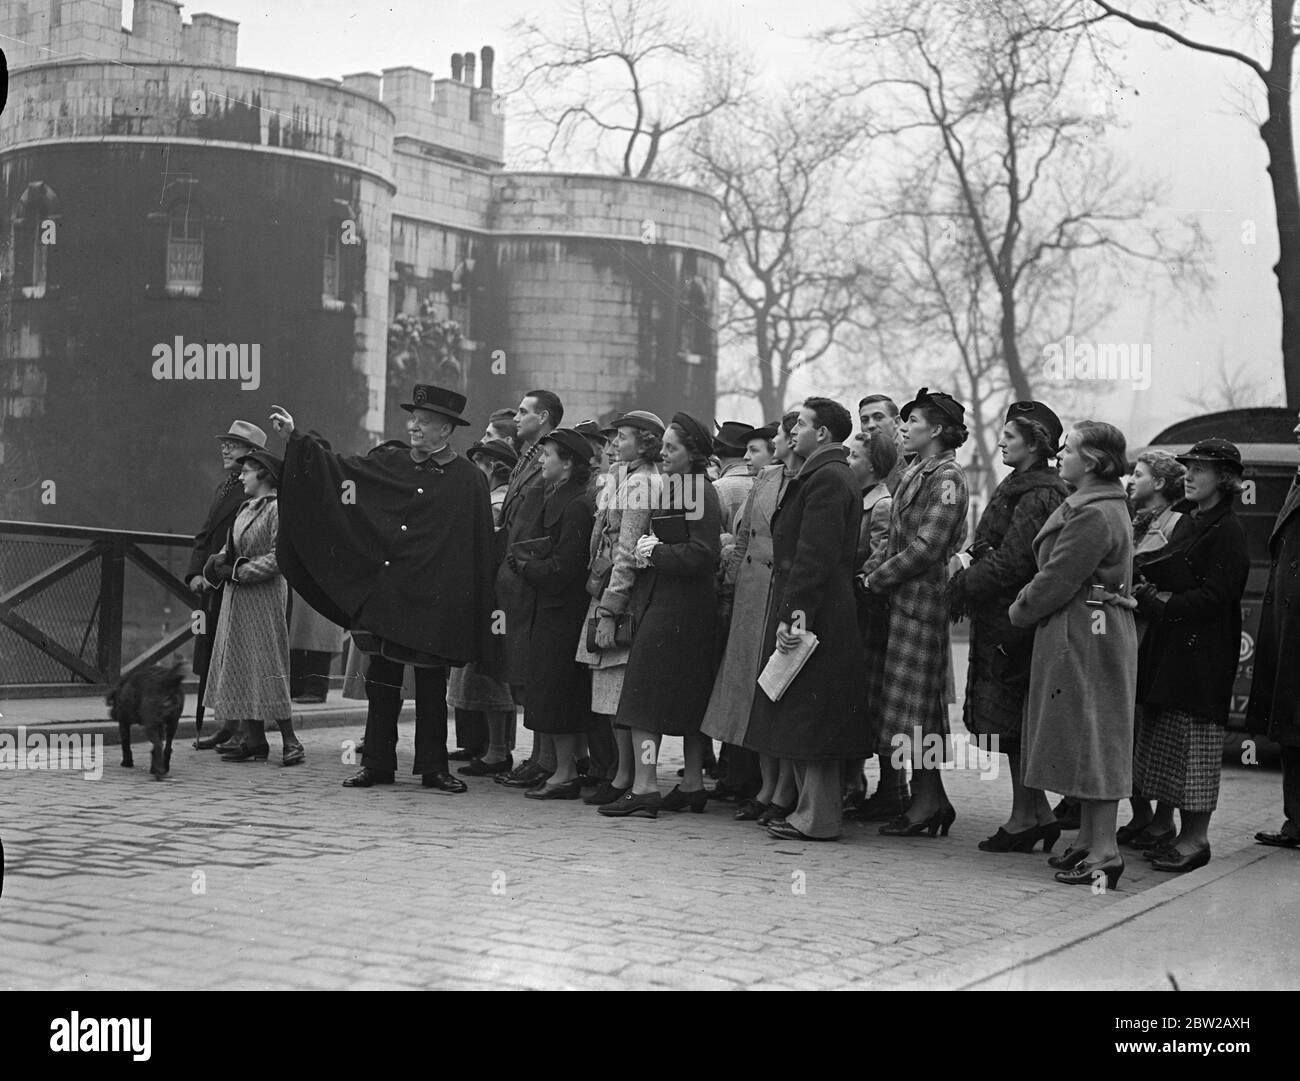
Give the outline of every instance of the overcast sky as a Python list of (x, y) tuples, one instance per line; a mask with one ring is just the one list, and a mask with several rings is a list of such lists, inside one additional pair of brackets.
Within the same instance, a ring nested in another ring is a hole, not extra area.
[[(1265, 154), (1252, 117), (1243, 116), (1243, 106), (1262, 110), (1262, 100), (1241, 65), (1158, 43), (1148, 35), (1116, 29), (1128, 47), (1116, 64), (1124, 81), (1117, 113), (1124, 124), (1109, 136), (1117, 153), (1135, 172), (1168, 180), (1166, 215), (1196, 214), (1212, 244), (1213, 291), (1190, 311), (1180, 309), (1164, 284), (1133, 280), (1121, 308), (1096, 335), (1097, 341), (1151, 343), (1154, 360), (1150, 390), (1115, 389), (1103, 412), (1141, 442), (1167, 423), (1193, 412), (1183, 397), (1216, 384), (1220, 358), (1269, 390), (1272, 404), (1282, 404), (1278, 303), (1272, 268), (1277, 249)], [(548, 0), (405, 0), (361, 5), (353, 0), (215, 0), (185, 9), (186, 15), (207, 11), (240, 21), (239, 65), (321, 78), (411, 64), (447, 77), (450, 53), (495, 46), (499, 70), (510, 63), (508, 26), (518, 16), (560, 9)], [(816, 57), (803, 36), (850, 16), (852, 5), (844, 0), (693, 0), (690, 9), (723, 21), (756, 55), (767, 87), (807, 70)], [(1197, 36), (1230, 42), (1267, 59), (1265, 44), (1253, 40), (1249, 28), (1206, 21), (1193, 26)], [(1256, 244), (1243, 244), (1243, 222), (1258, 222)], [(1149, 0), (1132, 0), (1138, 10), (1151, 11)]]

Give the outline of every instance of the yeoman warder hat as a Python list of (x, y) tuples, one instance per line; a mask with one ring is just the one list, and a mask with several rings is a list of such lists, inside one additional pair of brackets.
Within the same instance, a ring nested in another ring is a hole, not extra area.
[(413, 390), (412, 403), (401, 403), (401, 408), (409, 412), (419, 409), (434, 412), (450, 418), (456, 425), (467, 425), (471, 423), (462, 416), (467, 400), (465, 396), (448, 389), (426, 384), (416, 384)]

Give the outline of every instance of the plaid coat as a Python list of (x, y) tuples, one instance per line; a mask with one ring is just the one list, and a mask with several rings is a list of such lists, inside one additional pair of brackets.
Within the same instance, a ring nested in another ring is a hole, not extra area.
[(880, 716), (872, 719), (880, 734), (880, 752), (890, 753), (893, 737), (902, 733), (910, 741), (916, 726), (925, 734), (947, 732), (947, 709), (943, 698), (950, 665), (949, 610), (947, 597), (948, 561), (963, 543), (969, 497), (964, 473), (950, 450), (907, 466), (893, 498), (888, 542), (884, 561), (871, 560), (866, 567), (870, 592), (885, 595), (890, 607), (888, 639), (884, 663), (885, 684), (880, 700)]

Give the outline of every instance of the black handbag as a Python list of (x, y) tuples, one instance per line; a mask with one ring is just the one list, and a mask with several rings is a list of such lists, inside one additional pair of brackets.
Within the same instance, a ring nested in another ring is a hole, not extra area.
[[(619, 648), (626, 648), (632, 645), (635, 629), (635, 619), (632, 613), (625, 613), (615, 617), (615, 628), (614, 647)], [(600, 618), (594, 618), (587, 621), (586, 646), (588, 652), (594, 654), (599, 653), (600, 649), (596, 643), (596, 631)]]
[(690, 539), (688, 526), (684, 511), (673, 511), (659, 514), (653, 514), (651, 518), (651, 529), (654, 534), (662, 543), (672, 545), (688, 543)]
[(612, 559), (598, 554), (593, 559), (590, 565), (586, 588), (589, 595), (596, 599), (600, 599), (608, 587), (611, 578), (614, 564)]

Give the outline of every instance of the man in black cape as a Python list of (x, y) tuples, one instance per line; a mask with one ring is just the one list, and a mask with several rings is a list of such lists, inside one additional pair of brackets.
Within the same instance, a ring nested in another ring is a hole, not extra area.
[(416, 700), (415, 773), (423, 775), (423, 786), (457, 794), (466, 791), (465, 783), (448, 772), (446, 668), (476, 661), (491, 666), (499, 663), (493, 635), (492, 511), (485, 475), (448, 445), (454, 428), (464, 424), (465, 396), (439, 387), (417, 384), (407, 410), (410, 445), (392, 440), (361, 456), (335, 454), (318, 434), (297, 432), (292, 416), (277, 405), (271, 417), (274, 427), (288, 438), (280, 500), (279, 565), (290, 585), (317, 611), (350, 630), (357, 646), (369, 655), (366, 677), (368, 712), (361, 771), (342, 782), (349, 788), (394, 783), (403, 666), (415, 668)]

